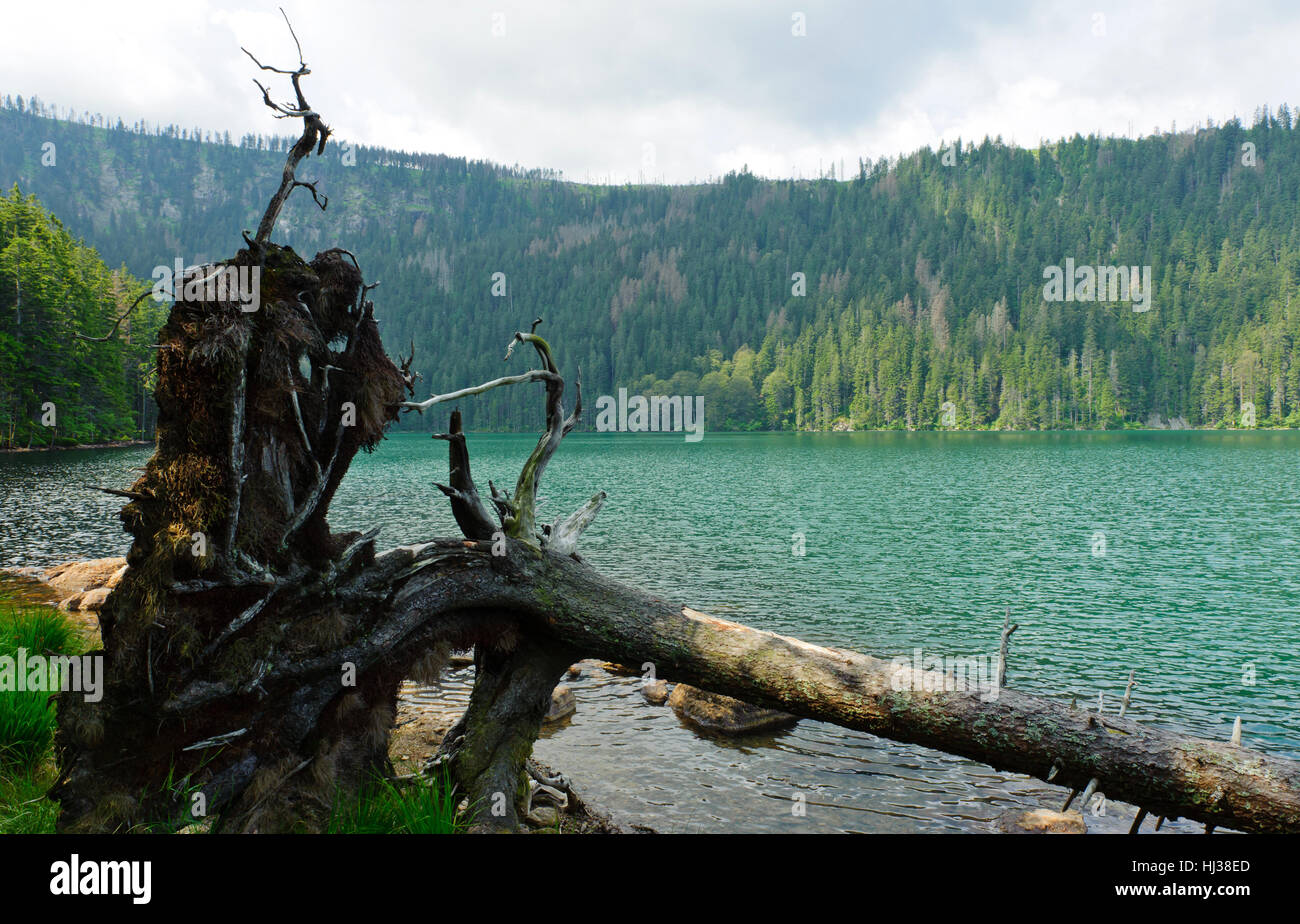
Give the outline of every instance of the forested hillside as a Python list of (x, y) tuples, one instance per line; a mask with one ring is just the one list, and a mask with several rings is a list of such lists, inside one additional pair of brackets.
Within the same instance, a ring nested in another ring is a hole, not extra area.
[[(991, 141), (859, 165), (854, 177), (768, 182), (742, 171), (703, 185), (595, 187), (570, 183), (549, 172), (331, 142), (323, 158), (310, 158), (298, 172), (330, 197), (324, 215), (301, 190), (285, 211), (276, 234), (304, 254), (345, 245), (380, 286), (374, 295), (390, 351), (405, 351), (413, 340), (422, 389), (447, 390), (501, 375), (503, 350), (512, 332), (539, 315), (563, 365), (579, 364), (589, 399), (625, 387), (644, 394), (704, 394), (707, 428), (935, 427), (944, 413), (955, 427), (1096, 427), (1183, 421), (1192, 426), (1239, 425), (1249, 403), (1260, 425), (1300, 425), (1300, 305), (1291, 306), (1300, 278), (1300, 134), (1288, 107), (1253, 120), (1135, 139), (1077, 137), (1029, 151)], [(19, 183), (113, 264), (147, 279), (155, 266), (223, 258), (242, 246), (237, 229), (254, 227), (283, 163), (284, 139), (210, 137), (203, 128), (128, 126), (6, 97), (0, 110), (0, 184)], [(1150, 267), (1153, 291), (1147, 312), (1123, 301), (1044, 301), (1044, 268), (1079, 264)], [(467, 427), (535, 429), (536, 397), (502, 389), (467, 404)], [(0, 269), (0, 310), (12, 314), (12, 284)]]
[(31, 196), (22, 196), (15, 190), (0, 199), (0, 449), (56, 446), (110, 440), (137, 439), (152, 433), (154, 418), (149, 392), (153, 367), (151, 345), (166, 309), (149, 299), (103, 343), (82, 338), (105, 338), (145, 286), (123, 270), (110, 271), (96, 252), (77, 240)]

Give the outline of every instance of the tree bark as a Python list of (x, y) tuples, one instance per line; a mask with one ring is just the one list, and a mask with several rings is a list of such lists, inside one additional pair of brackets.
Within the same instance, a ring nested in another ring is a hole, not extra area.
[(551, 695), (566, 668), (575, 661), (575, 651), (551, 639), (524, 636), (507, 650), (487, 644), (478, 645), (475, 654), (476, 676), (467, 711), (448, 733), (430, 772), (446, 761), (453, 769), (454, 781), (466, 800), (470, 832), (512, 832), (519, 827), (518, 807), (527, 801), (527, 778), (523, 771), (551, 703)]

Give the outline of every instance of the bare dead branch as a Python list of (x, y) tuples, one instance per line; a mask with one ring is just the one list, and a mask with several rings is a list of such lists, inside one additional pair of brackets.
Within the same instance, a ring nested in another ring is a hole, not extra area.
[(294, 70), (286, 70), (263, 64), (249, 51), (241, 46), (241, 48), (250, 59), (261, 69), (284, 75), (291, 76), (297, 74), (310, 73), (310, 70), (303, 70), (302, 67)]
[(254, 239), (259, 245), (268, 241), (284, 205), (293, 189), (302, 186), (310, 190), (318, 206), (324, 211), (328, 199), (318, 194), (314, 184), (297, 181), (295, 175), (298, 164), (314, 150), (318, 156), (322, 154), (331, 130), (307, 102), (301, 87), (301, 78), (311, 73), (302, 56), (300, 43), (286, 14), (280, 9), (299, 52), (299, 67), (293, 71), (264, 64), (245, 48), (241, 49), (262, 70), (289, 76), (297, 101), (297, 107), (280, 104), (274, 101), (268, 88), (254, 78), (254, 82), (262, 92), (264, 104), (272, 110), (275, 118), (302, 118), (304, 132), (288, 153), (279, 187), (269, 202)]
[(318, 193), (315, 182), (305, 182), (294, 180), (293, 185), (294, 188), (302, 187), (307, 189), (311, 192), (313, 199), (322, 211), (326, 210), (328, 202), (328, 197), (323, 194)]
[(137, 501), (151, 501), (155, 499), (152, 496), (137, 492), (107, 487), (97, 486), (91, 486), (93, 490), (99, 491), (110, 495), (123, 497)]
[(501, 528), (479, 495), (471, 473), (469, 456), (459, 409), (451, 413), (449, 432), (445, 434), (435, 434), (433, 438), (445, 440), (449, 443), (449, 454), (450, 486), (435, 484), (450, 500), (454, 516), (465, 537), (472, 539), (491, 539)]
[(301, 45), (289, 19), (282, 6), (279, 8), (293, 38), (298, 51), (300, 66), (303, 72), (308, 72), (303, 58)]
[(578, 365), (575, 378), (575, 406), (573, 411), (564, 423), (562, 435), (566, 435), (573, 430), (580, 421), (582, 408), (581, 369)]
[(421, 402), (403, 402), (398, 406), (404, 410), (415, 410), (420, 413), (435, 405), (482, 393), (498, 387), (537, 381), (551, 381), (554, 374), (538, 370), (533, 370), (517, 375), (503, 377), (475, 386), (440, 395), (434, 395)]
[(227, 520), (225, 547), (228, 553), (234, 551), (238, 528), (241, 500), (245, 477), (243, 473), (246, 400), (247, 396), (247, 380), (246, 357), (251, 338), (245, 338), (241, 356), (241, 361), (233, 395), (230, 426), (229, 485), (230, 508)]
[(359, 319), (372, 314), (374, 305), (372, 300), (367, 297), (369, 292), (379, 286), (380, 282), (377, 281), (369, 284), (363, 284), (358, 294), (355, 312), (356, 317)]
[(508, 492), (499, 491), (493, 482), (489, 480), (491, 499), (504, 523), (514, 518), (517, 512), (517, 506), (510, 500)]
[[(565, 417), (562, 404), (564, 381), (560, 375), (548, 343), (535, 333), (516, 332), (507, 350), (506, 359), (510, 358), (515, 343), (532, 343), (546, 371), (552, 376), (547, 380), (546, 399), (546, 430), (521, 470), (513, 500), (515, 508), (514, 516), (506, 519), (506, 531), (511, 537), (536, 545), (543, 538), (536, 525), (537, 494), (545, 467), (571, 426)], [(533, 330), (542, 321), (539, 317), (534, 323)]]
[(131, 305), (117, 318), (109, 332), (102, 337), (90, 337), (79, 333), (75, 335), (80, 339), (87, 342), (95, 342), (99, 343), (106, 342), (113, 338), (122, 322), (126, 320), (145, 298), (152, 293), (154, 288), (150, 287), (135, 298)]
[(411, 368), (414, 358), (414, 344), (412, 336), (410, 347), (410, 351), (408, 357), (403, 360), (399, 356), (400, 364), (400, 372), (405, 382), (408, 393), (413, 393), (415, 382), (423, 377), (417, 372), (412, 372)]
[(558, 520), (551, 526), (549, 535), (545, 544), (547, 549), (558, 554), (571, 555), (576, 552), (578, 539), (594, 520), (607, 496), (604, 490), (598, 492), (580, 508), (563, 520)]

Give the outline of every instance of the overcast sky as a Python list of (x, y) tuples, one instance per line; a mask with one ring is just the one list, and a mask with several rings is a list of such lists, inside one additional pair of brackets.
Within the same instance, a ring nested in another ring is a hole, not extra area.
[[(290, 0), (284, 2), (314, 73), (303, 82), (309, 100), (343, 140), (561, 170), (571, 180), (688, 182), (740, 168), (769, 176), (816, 176), (821, 168), (902, 153), (945, 139), (997, 136), (1026, 146), (1081, 131), (1134, 136), (1238, 116), (1249, 121), (1258, 105), (1299, 102), (1300, 2), (1280, 2), (908, 2), (609, 0), (605, 2), (393, 2)], [(219, 131), (296, 133), (296, 124), (272, 121), (250, 79), (260, 75), (239, 46), (280, 67), (296, 63), (295, 48), (275, 4), (184, 0), (55, 2), (6, 3), (0, 91), (116, 117)]]

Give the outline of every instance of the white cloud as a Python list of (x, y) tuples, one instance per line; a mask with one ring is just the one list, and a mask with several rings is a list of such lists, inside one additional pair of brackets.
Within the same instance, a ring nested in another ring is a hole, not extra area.
[[(1106, 18), (1098, 35), (1093, 9), (1070, 2), (965, 4), (943, 0), (916, 6), (801, 0), (774, 3), (641, 0), (526, 3), (495, 0), (441, 4), (382, 2), (366, 6), (329, 0), (286, 4), (313, 70), (304, 87), (339, 137), (371, 144), (562, 169), (568, 178), (657, 179), (679, 182), (724, 173), (746, 163), (761, 175), (809, 175), (842, 160), (851, 173), (858, 158), (897, 154), (957, 136), (977, 141), (987, 134), (1027, 144), (1076, 132), (1141, 133), (1236, 115), (1249, 119), (1257, 106), (1297, 100), (1293, 50), (1300, 42), (1300, 10), (1260, 0), (1242, 7), (1199, 0), (1157, 0), (1096, 10)], [(295, 48), (273, 3), (227, 6), (205, 0), (148, 1), (129, 4), (23, 4), (4, 12), (4, 32), (15, 37), (0, 65), (0, 90), (111, 116), (242, 134), (288, 132), (291, 124), (271, 120), (250, 80), (261, 75), (238, 48), (242, 43), (267, 63), (292, 64)], [(806, 13), (807, 37), (790, 35), (792, 5)], [(504, 13), (504, 35), (493, 35), (493, 13)], [(654, 144), (655, 165), (644, 165), (645, 142)]]

